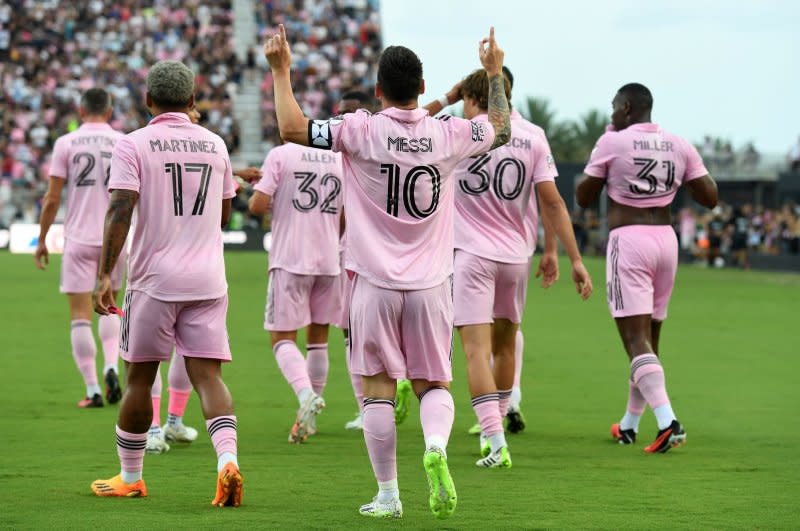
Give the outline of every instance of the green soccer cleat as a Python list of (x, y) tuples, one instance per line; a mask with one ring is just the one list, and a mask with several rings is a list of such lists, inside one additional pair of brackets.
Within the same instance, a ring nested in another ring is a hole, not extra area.
[(424, 455), (423, 462), (427, 477), (430, 492), (429, 499), (429, 505), (432, 512), (437, 519), (445, 519), (451, 516), (455, 510), (457, 503), (457, 496), (454, 484), (448, 468), (447, 461), (443, 451), (437, 448), (427, 449)]
[(507, 447), (501, 447), (498, 451), (490, 453), (489, 455), (477, 461), (475, 465), (485, 468), (511, 468), (512, 464), (509, 451)]
[(410, 381), (405, 379), (397, 381), (397, 386), (395, 406), (395, 423), (398, 425), (403, 423), (407, 418), (409, 413), (410, 401), (413, 391)]
[(481, 432), (481, 427), (479, 423), (475, 423), (474, 425), (469, 428), (468, 433), (470, 435), (479, 435)]
[(479, 449), (481, 457), (487, 457), (491, 452), (491, 445), (489, 439), (481, 432), (479, 442)]

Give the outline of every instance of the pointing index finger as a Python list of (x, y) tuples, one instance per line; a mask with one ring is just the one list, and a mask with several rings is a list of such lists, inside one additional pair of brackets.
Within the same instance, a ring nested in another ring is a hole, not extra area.
[(495, 34), (494, 26), (491, 26), (490, 29), (489, 40), (492, 44), (495, 40), (494, 32)]
[(279, 24), (279, 30), (280, 34), (281, 42), (282, 43), (286, 41), (286, 33), (285, 28), (283, 24)]

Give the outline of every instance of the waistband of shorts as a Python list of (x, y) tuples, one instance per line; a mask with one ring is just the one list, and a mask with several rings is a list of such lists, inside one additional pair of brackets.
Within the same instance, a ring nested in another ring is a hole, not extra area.
[(646, 225), (636, 224), (634, 225), (627, 225), (615, 228), (609, 232), (609, 236), (613, 234), (656, 234), (668, 232), (674, 233), (673, 225)]

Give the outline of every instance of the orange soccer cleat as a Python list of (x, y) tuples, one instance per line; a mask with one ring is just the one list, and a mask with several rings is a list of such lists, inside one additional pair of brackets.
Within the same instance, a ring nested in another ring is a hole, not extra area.
[(217, 483), (216, 495), (211, 504), (218, 507), (232, 506), (238, 508), (241, 504), (243, 492), (243, 478), (237, 466), (229, 461), (219, 473)]
[(140, 479), (134, 483), (128, 484), (122, 481), (121, 475), (119, 475), (107, 480), (96, 480), (91, 485), (91, 489), (97, 496), (108, 497), (147, 497), (147, 489), (144, 481)]

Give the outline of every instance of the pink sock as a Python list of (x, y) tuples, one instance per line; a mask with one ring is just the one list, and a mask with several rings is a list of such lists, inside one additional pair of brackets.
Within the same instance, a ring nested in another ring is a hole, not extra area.
[(487, 437), (498, 433), (503, 433), (502, 420), (500, 414), (498, 393), (489, 393), (472, 398), (472, 405), (481, 427), (482, 431)]
[(498, 390), (498, 406), (501, 419), (507, 415), (512, 391), (510, 390)]
[(350, 361), (349, 338), (345, 339), (346, 355), (346, 362), (349, 376), (350, 374), (351, 383), (359, 411), (363, 411), (363, 398), (364, 400), (362, 385), (362, 375), (353, 374), (350, 369)]
[(175, 352), (169, 367), (168, 376), (168, 388), (169, 392), (168, 411), (168, 416), (183, 417), (192, 390), (192, 386), (187, 373), (183, 356)]
[(152, 417), (151, 426), (154, 427), (160, 427), (161, 423), (160, 420), (160, 412), (161, 396), (151, 396), (153, 413)]
[(118, 373), (119, 338), (120, 332), (120, 318), (116, 315), (107, 315), (105, 316), (100, 316), (98, 320), (98, 332), (102, 345), (104, 356), (104, 374), (113, 368)]
[(83, 377), (86, 386), (96, 386), (98, 382), (95, 363), (96, 351), (96, 346), (91, 327), (91, 322), (87, 320), (73, 320), (71, 323), (71, 337), (72, 353), (77, 366)]
[(516, 334), (515, 343), (515, 373), (513, 387), (517, 388), (521, 388), (521, 375), (523, 360), (524, 339), (521, 330), (518, 330)]
[(300, 391), (304, 389), (313, 389), (306, 368), (306, 362), (301, 353), (294, 342), (289, 340), (281, 340), (273, 348), (276, 359), (282, 374), (293, 389), (295, 393), (299, 395)]
[(318, 395), (322, 396), (327, 380), (329, 367), (328, 350), (327, 344), (307, 344), (307, 356), (306, 360), (307, 372), (314, 392)]
[(395, 481), (397, 477), (396, 454), (396, 432), (394, 420), (394, 402), (390, 400), (364, 398), (363, 432), (368, 452), (375, 476), (378, 482)]
[(147, 437), (147, 433), (138, 434), (125, 431), (116, 426), (116, 432), (117, 452), (120, 460), (121, 468), (123, 475), (137, 476), (141, 477)]
[(646, 402), (638, 387), (631, 381), (629, 384), (629, 395), (627, 405), (627, 411), (632, 414), (640, 417), (644, 412), (646, 406)]
[(207, 429), (218, 458), (218, 470), (221, 470), (225, 462), (232, 461), (239, 467), (236, 461), (237, 451), (237, 420), (235, 415), (225, 415), (206, 420)]
[(454, 404), (452, 396), (448, 390), (443, 388), (431, 388), (423, 393), (420, 399), (420, 418), (425, 441), (427, 448), (435, 447), (445, 451), (449, 440), (454, 418)]
[(654, 353), (640, 354), (631, 360), (631, 379), (635, 386), (637, 387), (649, 406), (653, 409), (669, 403), (669, 399), (666, 391), (664, 371), (658, 358)]

